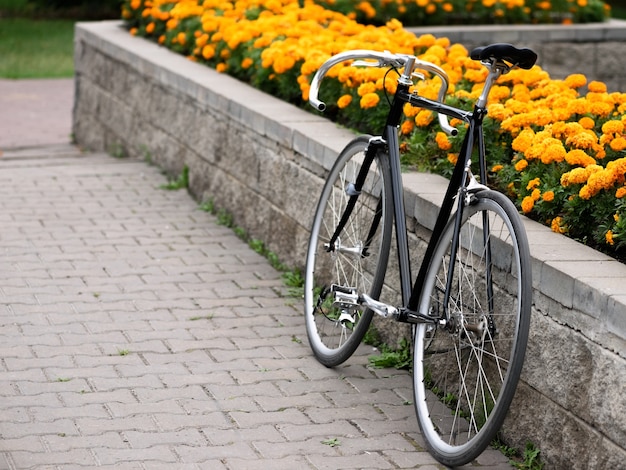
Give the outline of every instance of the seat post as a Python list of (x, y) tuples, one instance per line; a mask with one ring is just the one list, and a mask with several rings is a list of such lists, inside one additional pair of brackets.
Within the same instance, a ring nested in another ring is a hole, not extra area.
[(502, 75), (507, 73), (510, 69), (506, 64), (496, 59), (492, 59), (489, 61), (483, 61), (483, 64), (489, 69), (489, 73), (479, 99), (476, 102), (476, 107), (484, 109), (487, 105), (488, 97), (491, 88), (497, 79)]

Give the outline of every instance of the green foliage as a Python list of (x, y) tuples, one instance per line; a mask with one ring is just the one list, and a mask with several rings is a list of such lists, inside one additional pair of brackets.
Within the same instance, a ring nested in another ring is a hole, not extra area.
[(351, 0), (315, 0), (318, 4), (347, 15), (352, 14), (356, 16), (356, 20), (362, 23), (381, 25), (394, 18), (409, 26), (487, 24), (565, 23), (580, 23), (604, 21), (610, 13), (605, 2), (598, 0), (590, 0), (583, 6), (579, 3), (563, 0), (553, 0), (549, 2), (538, 0), (527, 0), (516, 4), (503, 2), (487, 2), (479, 0), (451, 0), (444, 2), (431, 1), (422, 3), (411, 0), (372, 0), (361, 2), (355, 2)]
[(180, 175), (176, 178), (161, 186), (162, 189), (169, 190), (173, 190), (188, 189), (189, 185), (189, 168), (185, 165)]
[(368, 358), (371, 365), (376, 368), (386, 368), (407, 369), (411, 369), (412, 361), (410, 342), (405, 338), (403, 338), (398, 348), (394, 349), (384, 344), (380, 346), (380, 355), (372, 356)]
[(336, 447), (340, 445), (338, 438), (331, 438), (333, 439), (329, 439), (321, 441), (322, 444), (327, 445), (331, 447)]
[(521, 470), (543, 470), (543, 464), (540, 459), (540, 450), (532, 443), (528, 442), (524, 450), (522, 457), (522, 462), (518, 462), (514, 461), (511, 462), (514, 467)]

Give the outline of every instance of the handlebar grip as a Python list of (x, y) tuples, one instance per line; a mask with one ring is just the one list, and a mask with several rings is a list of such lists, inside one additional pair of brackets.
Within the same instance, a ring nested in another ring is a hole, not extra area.
[(453, 137), (458, 135), (458, 129), (451, 125), (450, 125), (446, 115), (439, 112), (438, 116), (439, 124), (443, 131), (447, 134), (453, 136)]
[(315, 97), (309, 97), (309, 102), (312, 107), (321, 112), (325, 111), (326, 107), (326, 104)]

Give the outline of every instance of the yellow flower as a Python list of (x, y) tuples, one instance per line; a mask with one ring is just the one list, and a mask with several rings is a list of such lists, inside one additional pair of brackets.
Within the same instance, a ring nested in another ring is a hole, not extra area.
[(582, 87), (586, 85), (587, 81), (586, 77), (584, 75), (580, 74), (573, 74), (568, 76), (565, 80), (565, 84), (569, 87), (574, 89)]
[(414, 128), (414, 121), (410, 120), (406, 120), (402, 123), (401, 128), (401, 133), (404, 135), (408, 135)]
[(452, 144), (450, 143), (448, 138), (446, 134), (443, 132), (437, 132), (435, 139), (436, 142), (441, 150), (449, 150), (452, 148)]
[(535, 202), (539, 200), (541, 197), (541, 193), (539, 189), (535, 188), (532, 192), (530, 196)]
[(207, 45), (202, 48), (202, 55), (204, 59), (209, 60), (215, 56), (215, 48), (211, 45)]
[(352, 101), (352, 96), (348, 94), (344, 94), (346, 95), (342, 95), (337, 101), (337, 104), (340, 109), (343, 109), (347, 107)]
[(432, 122), (433, 118), (433, 114), (431, 111), (425, 110), (420, 110), (416, 116), (415, 119), (415, 124), (419, 127), (426, 127)]
[(614, 244), (613, 232), (610, 230), (608, 230), (605, 235), (605, 239), (607, 244), (611, 245), (615, 245)]
[(532, 197), (528, 196), (527, 196), (522, 200), (521, 207), (523, 212), (527, 214), (531, 212), (534, 206), (534, 202), (535, 202)]
[(585, 167), (596, 163), (596, 160), (588, 155), (585, 151), (579, 149), (575, 149), (568, 152), (565, 157), (565, 161), (569, 164), (573, 166), (580, 166)]
[(579, 120), (579, 123), (583, 128), (588, 129), (592, 129), (596, 126), (594, 120), (589, 117), (585, 116)]
[(361, 98), (360, 103), (360, 107), (363, 109), (368, 109), (374, 107), (379, 103), (380, 99), (379, 95), (376, 93), (367, 93)]
[(609, 120), (602, 125), (602, 132), (608, 135), (620, 133), (624, 132), (624, 123), (620, 120)]
[(529, 190), (531, 190), (535, 188), (540, 185), (540, 178), (534, 178), (528, 182), (526, 189)]
[(588, 87), (589, 92), (596, 93), (606, 93), (607, 91), (607, 87), (605, 83), (598, 81), (591, 81), (588, 86)]
[(560, 233), (562, 234), (567, 232), (567, 227), (563, 225), (563, 218), (561, 217), (556, 217), (552, 220), (551, 225), (551, 229), (556, 233)]
[(610, 142), (610, 148), (615, 151), (621, 151), (626, 150), (626, 138), (622, 137), (619, 137)]
[(522, 159), (517, 162), (514, 167), (516, 171), (520, 172), (524, 170), (528, 165), (528, 161), (524, 159)]
[(374, 93), (376, 91), (376, 87), (374, 83), (368, 82), (367, 82), (360, 85), (357, 90), (357, 94), (361, 97), (362, 97), (370, 93)]

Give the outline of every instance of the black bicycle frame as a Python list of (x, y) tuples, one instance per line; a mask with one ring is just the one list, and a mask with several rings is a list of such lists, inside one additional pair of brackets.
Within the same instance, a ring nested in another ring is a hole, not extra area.
[[(407, 322), (432, 322), (438, 319), (417, 312), (422, 286), (437, 243), (452, 213), (456, 199), (464, 200), (466, 192), (470, 159), (476, 143), (479, 151), (480, 180), (486, 181), (485, 149), (481, 123), (487, 111), (483, 108), (475, 107), (473, 112), (462, 111), (437, 101), (432, 100), (410, 93), (407, 85), (399, 84), (392, 103), (382, 138), (376, 137), (371, 139), (366, 150), (363, 164), (354, 183), (349, 189), (350, 199), (339, 223), (327, 247), (328, 251), (332, 250), (352, 211), (361, 192), (364, 181), (376, 154), (388, 155), (390, 167), (394, 214), (401, 284), (402, 302), (405, 307), (397, 320)], [(406, 223), (397, 129), (401, 120), (405, 103), (465, 121), (469, 126), (463, 142), (428, 245), (417, 276), (413, 285), (410, 263)], [(367, 250), (380, 221), (382, 209), (378, 208), (362, 253), (363, 257), (367, 255)], [(455, 255), (458, 244), (458, 231), (455, 230), (452, 242), (451, 272), (453, 272)], [(463, 203), (459, 203), (456, 223), (461, 224)], [(450, 291), (449, 284), (446, 289), (446, 296)], [(493, 295), (489, 295), (491, 308)], [(443, 305), (447, 305), (447, 297)], [(452, 281), (450, 276), (448, 284)]]

